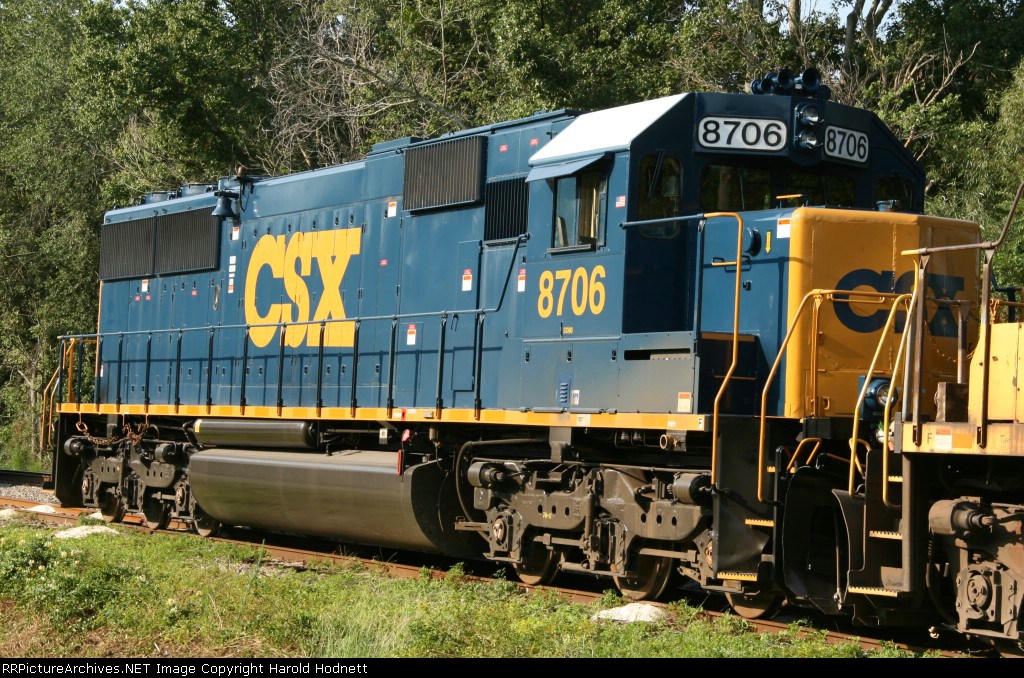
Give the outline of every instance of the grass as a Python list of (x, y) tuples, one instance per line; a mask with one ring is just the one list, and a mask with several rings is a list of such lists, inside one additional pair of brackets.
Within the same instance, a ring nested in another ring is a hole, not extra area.
[[(865, 654), (856, 644), (827, 645), (822, 634), (757, 634), (735, 616), (713, 622), (683, 603), (674, 604), (666, 622), (623, 624), (590, 620), (595, 607), (567, 603), (551, 595), (525, 595), (509, 582), (468, 583), (457, 565), (445, 578), (392, 579), (367, 568), (327, 565), (300, 571), (268, 562), (258, 550), (174, 535), (145, 535), (128, 532), (70, 540), (53, 539), (54, 529), (16, 520), (0, 526), (0, 610), (6, 622), (0, 627), (0, 656), (355, 657), (857, 657)], [(624, 602), (609, 592), (597, 606), (610, 607)], [(893, 647), (882, 656), (905, 656)]]

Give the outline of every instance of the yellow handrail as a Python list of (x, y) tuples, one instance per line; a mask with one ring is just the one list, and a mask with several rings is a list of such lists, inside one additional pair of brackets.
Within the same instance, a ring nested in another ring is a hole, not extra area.
[(59, 366), (54, 370), (53, 375), (44, 389), (42, 396), (42, 408), (40, 422), (40, 451), (44, 452), (50, 447), (50, 421), (52, 417), (52, 411), (55, 385), (60, 371)]
[[(43, 391), (42, 396), (40, 424), (40, 451), (45, 452), (52, 444), (50, 426), (56, 403), (56, 388), (60, 375), (60, 363), (57, 367)], [(75, 342), (79, 340), (71, 339), (64, 348), (63, 358), (66, 371), (71, 374), (70, 368), (73, 362)]]
[(803, 464), (809, 464), (815, 457), (818, 453), (822, 443), (822, 438), (809, 437), (800, 441), (787, 466), (787, 472), (792, 473), (796, 466), (799, 458), (800, 452), (804, 446), (812, 442), (814, 443), (814, 447)]
[(885, 324), (882, 330), (882, 334), (860, 391), (854, 410), (852, 435), (849, 442), (851, 453), (848, 486), (848, 491), (852, 494), (854, 490), (855, 476), (856, 447), (859, 442), (864, 442), (858, 438), (860, 419), (859, 413), (866, 397), (866, 393), (876, 368), (880, 356), (889, 336), (899, 305), (913, 299), (917, 293), (915, 281), (915, 289), (913, 294), (900, 294), (894, 300)]
[[(883, 478), (882, 493), (883, 504), (889, 508), (898, 508), (889, 499), (890, 484), (889, 480), (890, 452), (889, 446), (890, 440), (891, 411), (895, 399), (895, 385), (903, 365), (903, 358), (910, 334), (906, 329), (902, 334), (896, 357), (890, 382), (889, 394), (884, 407), (883, 421), (884, 441), (883, 439), (882, 474)], [(915, 290), (907, 310), (907, 323), (911, 322), (918, 302), (918, 297)], [(914, 281), (918, 280), (919, 262), (916, 258), (914, 261), (915, 271)]]
[(732, 341), (732, 357), (730, 366), (724, 377), (723, 382), (715, 398), (713, 410), (711, 476), (711, 486), (717, 485), (718, 451), (719, 444), (718, 436), (720, 403), (731, 380), (738, 363), (740, 309), (740, 299), (742, 287), (742, 263), (744, 226), (742, 217), (738, 213), (730, 212), (715, 212), (704, 215), (706, 219), (716, 217), (734, 217), (737, 221), (737, 235), (736, 258), (734, 262), (713, 262), (712, 266), (721, 266), (736, 265), (736, 271), (734, 297), (734, 307)]
[[(820, 301), (826, 299), (833, 301), (836, 295), (844, 295), (847, 302), (852, 297), (862, 297), (861, 303), (866, 303), (872, 299), (882, 300), (899, 296), (893, 293), (872, 292), (852, 290), (826, 289), (815, 289), (806, 293), (792, 319), (766, 380), (761, 399), (759, 442), (757, 495), (759, 501), (764, 502), (765, 453), (768, 394), (798, 324), (809, 300), (814, 299)], [(817, 375), (812, 375), (812, 392), (817, 393), (813, 386), (817, 379)], [(817, 352), (817, 342), (815, 337), (813, 352)]]

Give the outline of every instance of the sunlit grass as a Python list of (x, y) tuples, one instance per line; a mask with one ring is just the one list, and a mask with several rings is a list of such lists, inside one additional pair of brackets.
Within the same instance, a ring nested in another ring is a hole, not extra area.
[[(379, 657), (638, 657), (863, 657), (863, 651), (854, 644), (829, 645), (820, 633), (758, 634), (737, 617), (711, 620), (683, 602), (671, 605), (665, 622), (624, 624), (591, 620), (595, 607), (568, 603), (552, 595), (525, 595), (509, 582), (469, 583), (458, 566), (444, 578), (392, 579), (369, 568), (329, 566), (298, 570), (270, 563), (258, 550), (174, 535), (147, 536), (128, 532), (65, 541), (52, 538), (55, 530), (24, 523), (0, 525), (0, 595), (8, 623), (0, 632), (0, 653), (99, 656), (105, 655)], [(624, 602), (610, 593), (596, 605), (607, 608)]]

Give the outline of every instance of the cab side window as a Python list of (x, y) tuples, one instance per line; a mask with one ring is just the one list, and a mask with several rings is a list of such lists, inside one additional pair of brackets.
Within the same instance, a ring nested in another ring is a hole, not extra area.
[(555, 212), (552, 240), (552, 247), (556, 249), (563, 248), (595, 247), (603, 242), (604, 219), (607, 187), (607, 177), (603, 172), (591, 171), (558, 179), (556, 183)]
[(639, 170), (638, 203), (638, 221), (667, 218), (679, 215), (680, 193), (682, 173), (680, 161), (676, 158), (660, 154), (648, 154), (640, 160)]

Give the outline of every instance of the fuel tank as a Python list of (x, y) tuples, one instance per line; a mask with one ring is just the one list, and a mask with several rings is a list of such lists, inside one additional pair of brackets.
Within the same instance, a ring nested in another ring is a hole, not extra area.
[(206, 513), (227, 525), (241, 525), (327, 537), (347, 541), (471, 558), (481, 558), (484, 543), (476, 534), (454, 531), (455, 519), (459, 515), (454, 474), (437, 462), (420, 463), (397, 473), (397, 453), (380, 451), (341, 451), (332, 454), (238, 449), (213, 449), (191, 456), (189, 476), (194, 498)]

